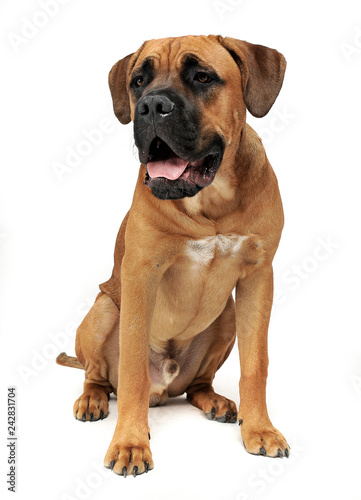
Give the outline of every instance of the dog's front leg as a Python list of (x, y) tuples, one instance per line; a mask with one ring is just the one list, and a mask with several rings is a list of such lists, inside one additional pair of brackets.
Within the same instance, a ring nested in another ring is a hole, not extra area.
[(238, 281), (236, 291), (236, 316), (237, 332), (241, 369), (241, 377), (239, 386), (240, 392), (240, 407), (238, 416), (241, 426), (242, 437), (246, 450), (250, 453), (276, 457), (289, 456), (289, 447), (284, 437), (272, 424), (268, 415), (266, 403), (266, 383), (268, 368), (268, 352), (267, 343), (268, 329), (273, 297), (273, 275), (272, 266), (268, 264), (245, 278)]
[(149, 443), (148, 413), (149, 407), (149, 394), (150, 386), (148, 352), (149, 348), (149, 333), (159, 278), (156, 272), (149, 269), (149, 265), (141, 263), (134, 254), (129, 256), (126, 251), (122, 264), (121, 279), (120, 336), (120, 346), (117, 396), (118, 400), (118, 418), (114, 435), (105, 458), (104, 465), (118, 474), (125, 476), (129, 474), (137, 475), (154, 468)]

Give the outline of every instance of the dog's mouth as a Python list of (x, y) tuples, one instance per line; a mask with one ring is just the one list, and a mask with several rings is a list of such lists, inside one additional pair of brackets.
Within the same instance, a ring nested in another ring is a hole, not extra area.
[[(170, 186), (174, 184), (178, 185), (179, 187), (183, 186), (183, 196), (191, 196), (196, 193), (187, 194), (186, 186), (194, 185), (198, 187), (197, 191), (202, 188), (208, 186), (213, 180), (220, 164), (222, 155), (221, 148), (217, 146), (212, 148), (199, 158), (190, 161), (177, 155), (165, 141), (156, 136), (151, 143), (149, 148), (148, 161), (146, 165), (147, 169), (145, 184), (152, 188), (155, 182)], [(166, 196), (170, 198), (174, 196)], [(178, 198), (182, 196), (175, 196)]]

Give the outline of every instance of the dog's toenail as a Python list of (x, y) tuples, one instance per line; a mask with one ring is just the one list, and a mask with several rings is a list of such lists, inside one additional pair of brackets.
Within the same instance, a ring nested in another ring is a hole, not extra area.
[(135, 477), (136, 476), (138, 471), (138, 467), (136, 465), (133, 470), (133, 476)]
[(125, 467), (123, 467), (122, 471), (123, 477), (127, 477), (127, 468)]
[(262, 448), (261, 446), (260, 450), (260, 454), (265, 456), (266, 455), (266, 451), (263, 446)]

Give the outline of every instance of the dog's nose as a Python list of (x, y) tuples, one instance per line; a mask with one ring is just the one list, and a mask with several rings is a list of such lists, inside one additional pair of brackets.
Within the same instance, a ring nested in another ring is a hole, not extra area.
[(152, 121), (153, 119), (157, 119), (164, 116), (171, 114), (174, 109), (175, 105), (169, 98), (164, 95), (147, 95), (140, 99), (137, 105), (137, 110), (139, 114), (146, 120)]

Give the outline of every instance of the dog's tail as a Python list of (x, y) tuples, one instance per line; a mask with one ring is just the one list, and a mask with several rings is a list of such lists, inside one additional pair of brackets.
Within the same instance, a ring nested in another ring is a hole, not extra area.
[(61, 352), (56, 359), (56, 363), (63, 366), (71, 367), (80, 369), (84, 369), (83, 365), (79, 362), (79, 360), (75, 357), (68, 356), (65, 352)]

